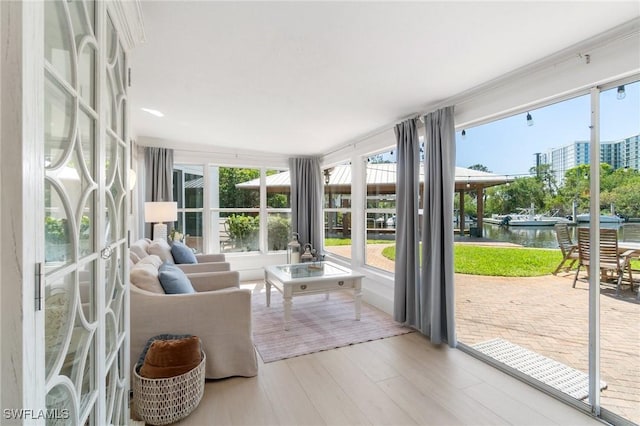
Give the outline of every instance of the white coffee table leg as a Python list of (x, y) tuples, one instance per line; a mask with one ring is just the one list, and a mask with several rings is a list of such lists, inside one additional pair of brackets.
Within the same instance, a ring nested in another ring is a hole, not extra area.
[(271, 284), (268, 279), (267, 276), (266, 272), (265, 271), (265, 275), (266, 295), (266, 306), (268, 307), (270, 306)]
[(292, 299), (292, 292), (290, 287), (285, 287), (283, 293), (284, 317), (284, 329), (285, 331), (289, 330), (289, 323), (291, 319)]
[(354, 287), (354, 296), (355, 314), (355, 318), (358, 322), (359, 321), (361, 317), (361, 296), (362, 298), (361, 289), (361, 280), (357, 280)]

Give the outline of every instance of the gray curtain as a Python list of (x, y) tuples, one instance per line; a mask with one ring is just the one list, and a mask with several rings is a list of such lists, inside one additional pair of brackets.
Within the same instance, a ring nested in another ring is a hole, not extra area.
[(447, 342), (452, 348), (456, 345), (454, 300), (453, 229), (453, 211), (455, 183), (455, 147), (454, 108), (450, 106), (424, 116), (425, 130), (425, 181), (423, 194), (424, 210), (422, 221), (422, 270), (421, 279), (422, 285), (420, 299), (422, 307), (422, 321), (421, 331), (430, 337), (431, 341), (435, 343)]
[(395, 125), (397, 161), (396, 212), (396, 246), (394, 300), (394, 319), (413, 327), (420, 329), (420, 302), (421, 298), (419, 268), (418, 233), (419, 158), (419, 144), (416, 120), (411, 119)]
[[(163, 148), (145, 147), (145, 201), (173, 201), (173, 150)], [(151, 238), (152, 223), (151, 224), (145, 224), (145, 236)], [(144, 211), (144, 206), (142, 206), (139, 211)], [(169, 225), (169, 232), (173, 226)]]
[(291, 184), (292, 232), (298, 232), (300, 244), (310, 243), (319, 254), (323, 253), (322, 229), (323, 223), (323, 207), (322, 203), (323, 191), (323, 180), (319, 160), (314, 158), (289, 158)]

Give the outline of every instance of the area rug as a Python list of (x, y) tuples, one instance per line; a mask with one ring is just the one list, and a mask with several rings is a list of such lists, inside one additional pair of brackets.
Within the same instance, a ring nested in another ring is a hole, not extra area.
[(414, 330), (398, 324), (387, 314), (363, 302), (360, 321), (355, 321), (354, 304), (352, 294), (345, 292), (332, 292), (328, 301), (324, 294), (297, 296), (293, 298), (292, 315), (288, 331), (283, 330), (283, 303), (281, 294), (275, 290), (271, 291), (271, 307), (266, 307), (266, 296), (264, 292), (252, 294), (253, 314), (253, 327), (254, 343), (260, 355), (265, 363), (350, 345), (408, 333)]
[[(497, 338), (473, 345), (473, 348), (498, 361), (579, 400), (588, 398), (589, 380), (587, 374), (561, 363), (502, 339)], [(599, 387), (604, 390), (608, 385), (602, 380)]]

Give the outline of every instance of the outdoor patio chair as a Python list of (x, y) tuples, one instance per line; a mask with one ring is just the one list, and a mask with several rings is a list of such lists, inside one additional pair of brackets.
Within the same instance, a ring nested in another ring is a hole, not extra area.
[[(633, 250), (628, 250), (623, 253), (619, 253), (617, 233), (616, 229), (600, 229), (599, 268), (601, 272), (601, 277), (605, 279), (609, 278), (608, 273), (612, 273), (611, 278), (616, 278), (616, 295), (620, 295), (620, 289), (625, 271), (627, 272), (630, 285), (633, 287), (633, 278), (630, 263)], [(573, 287), (575, 287), (581, 267), (585, 266), (588, 272), (590, 261), (590, 232), (589, 228), (578, 228), (578, 243), (579, 261), (577, 270), (574, 278)]]
[[(577, 244), (573, 243), (570, 236), (568, 226), (567, 224), (556, 224), (554, 227), (559, 247), (560, 247), (563, 258), (559, 265), (553, 273), (555, 276), (563, 267), (567, 272), (572, 269), (574, 265), (579, 259), (578, 248)], [(567, 267), (564, 264), (568, 262), (570, 262)]]

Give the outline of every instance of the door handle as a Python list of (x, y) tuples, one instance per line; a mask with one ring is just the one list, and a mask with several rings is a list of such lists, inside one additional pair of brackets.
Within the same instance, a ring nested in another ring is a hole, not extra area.
[(109, 259), (113, 253), (113, 250), (111, 246), (106, 246), (101, 250), (100, 255), (102, 259)]

